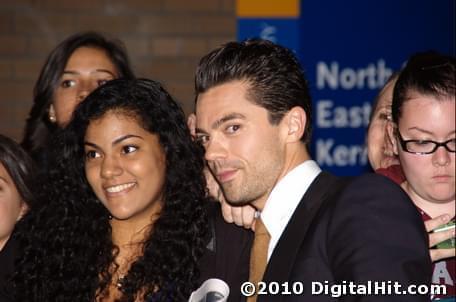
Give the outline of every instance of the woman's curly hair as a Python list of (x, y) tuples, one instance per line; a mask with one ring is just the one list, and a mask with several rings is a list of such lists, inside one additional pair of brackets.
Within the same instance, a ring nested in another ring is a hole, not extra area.
[(42, 189), (41, 198), (46, 200), (46, 204), (24, 218), (22, 237), (25, 249), (14, 280), (17, 301), (94, 301), (96, 296), (105, 293), (112, 280), (112, 267), (118, 248), (113, 244), (108, 212), (94, 194), (84, 175), (84, 137), (88, 125), (108, 112), (131, 115), (146, 130), (157, 135), (166, 155), (166, 175), (163, 205), (160, 216), (153, 225), (153, 232), (149, 232), (144, 242), (142, 255), (132, 264), (128, 273), (123, 280), (121, 290), (123, 295), (120, 301), (134, 301), (138, 299), (146, 301), (187, 301), (199, 277), (198, 260), (202, 255), (206, 245), (208, 222), (206, 211), (208, 200), (203, 172), (204, 163), (202, 149), (193, 142), (186, 124), (184, 112), (158, 82), (142, 79), (121, 79), (111, 81), (95, 90), (79, 105), (69, 126), (58, 134), (53, 143), (54, 154), (48, 182)]

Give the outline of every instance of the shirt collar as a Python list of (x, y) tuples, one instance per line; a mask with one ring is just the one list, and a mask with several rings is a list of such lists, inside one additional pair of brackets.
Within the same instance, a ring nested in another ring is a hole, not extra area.
[(311, 160), (307, 160), (290, 171), (278, 182), (271, 192), (261, 213), (261, 218), (271, 237), (268, 250), (268, 261), (279, 239), (300, 201), (312, 182), (317, 177), (321, 170), (315, 161)]

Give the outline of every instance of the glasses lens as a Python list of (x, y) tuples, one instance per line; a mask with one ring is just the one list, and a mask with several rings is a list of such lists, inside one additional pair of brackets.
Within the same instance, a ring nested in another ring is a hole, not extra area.
[(435, 147), (435, 143), (428, 141), (409, 141), (406, 143), (406, 147), (408, 151), (420, 153), (425, 153), (432, 152)]
[(456, 150), (456, 139), (454, 139), (452, 140), (447, 143), (447, 147), (450, 151), (455, 152)]

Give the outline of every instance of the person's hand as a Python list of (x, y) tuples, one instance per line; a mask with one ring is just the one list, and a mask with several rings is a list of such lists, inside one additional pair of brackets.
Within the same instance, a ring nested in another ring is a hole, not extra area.
[(255, 230), (255, 214), (256, 210), (252, 206), (248, 205), (237, 207), (232, 206), (224, 200), (221, 200), (222, 212), (224, 219), (229, 223), (234, 223), (239, 226), (241, 226), (247, 229)]
[(204, 173), (206, 180), (206, 185), (209, 192), (209, 195), (216, 199), (216, 200), (221, 202), (223, 200), (224, 202), (224, 196), (219, 184), (218, 183), (215, 179), (215, 178), (207, 166), (204, 169)]
[(427, 231), (429, 235), (429, 239), (430, 255), (433, 262), (437, 261), (444, 258), (455, 257), (455, 248), (443, 249), (434, 249), (430, 248), (448, 239), (455, 237), (455, 228), (444, 231), (438, 232), (432, 232), (433, 230), (442, 225), (448, 223), (451, 219), (450, 215), (445, 214), (437, 217), (431, 220), (425, 221), (425, 226)]

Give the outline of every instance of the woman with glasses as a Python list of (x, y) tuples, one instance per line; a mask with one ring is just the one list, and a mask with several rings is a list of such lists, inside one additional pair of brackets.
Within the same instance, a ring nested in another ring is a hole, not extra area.
[[(420, 212), (424, 221), (441, 216), (446, 223), (455, 216), (455, 144), (456, 140), (455, 121), (455, 59), (432, 52), (426, 52), (412, 56), (398, 78), (394, 90), (392, 108), (392, 122), (388, 127), (388, 133), (393, 146), (394, 153), (397, 155), (406, 180), (400, 185), (408, 194)], [(451, 241), (446, 243), (446, 248), (439, 251), (447, 257), (441, 261), (434, 262), (433, 283), (446, 285), (446, 295), (436, 295), (433, 299), (444, 301), (439, 299), (447, 299), (454, 302), (456, 277), (455, 273), (454, 226), (445, 232), (452, 232), (452, 248)], [(430, 241), (431, 247), (440, 241), (435, 235)]]

